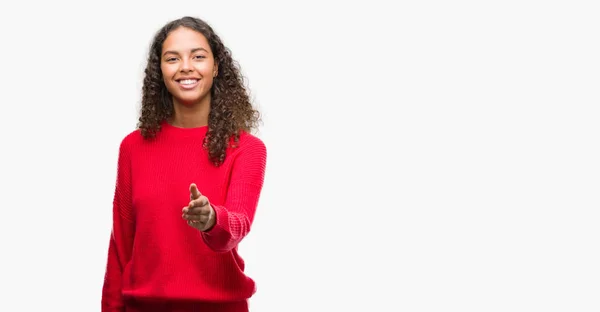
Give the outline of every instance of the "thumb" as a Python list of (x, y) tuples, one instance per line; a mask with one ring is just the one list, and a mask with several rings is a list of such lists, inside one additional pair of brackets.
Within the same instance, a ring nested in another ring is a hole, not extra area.
[(201, 195), (201, 194), (198, 189), (195, 183), (192, 183), (190, 186), (190, 192), (193, 199), (196, 199), (200, 197)]

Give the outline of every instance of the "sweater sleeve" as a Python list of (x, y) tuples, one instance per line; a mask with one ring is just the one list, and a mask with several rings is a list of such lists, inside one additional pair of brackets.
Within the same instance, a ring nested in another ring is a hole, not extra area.
[(234, 162), (231, 175), (229, 187), (224, 205), (215, 205), (211, 204), (216, 214), (216, 223), (210, 230), (201, 233), (206, 244), (213, 250), (217, 252), (226, 252), (231, 250), (236, 247), (241, 240), (249, 233), (255, 214), (264, 180), (266, 165), (266, 148), (263, 142), (257, 138), (255, 137), (244, 146), (240, 146), (240, 150)]
[(130, 155), (125, 139), (120, 145), (118, 161), (117, 177), (113, 201), (113, 223), (109, 243), (107, 263), (102, 292), (101, 307), (101, 312), (120, 312), (124, 311), (124, 305), (122, 295), (122, 277), (125, 266), (130, 260), (133, 242), (134, 228), (134, 221), (132, 210), (131, 164)]

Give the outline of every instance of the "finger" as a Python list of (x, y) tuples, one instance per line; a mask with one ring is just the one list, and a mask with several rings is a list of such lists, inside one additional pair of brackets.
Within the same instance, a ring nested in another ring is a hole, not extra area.
[(192, 215), (184, 213), (182, 215), (182, 219), (190, 221), (191, 220), (195, 220), (193, 219), (197, 217), (196, 215)]
[(200, 196), (200, 198), (192, 200), (189, 204), (188, 207), (192, 208), (196, 207), (200, 207), (207, 206), (208, 204), (208, 198), (204, 196)]
[(182, 218), (189, 221), (197, 221), (203, 223), (209, 222), (208, 221), (208, 215), (196, 215), (184, 214), (183, 213)]
[(208, 206), (199, 206), (197, 207), (188, 207), (184, 208), (183, 213), (193, 215), (208, 215), (210, 212), (210, 207)]
[(187, 224), (190, 226), (197, 229), (199, 224), (200, 223), (193, 221), (189, 220), (188, 219)]
[(184, 214), (194, 214), (194, 215), (203, 213), (203, 207), (197, 206), (193, 206), (190, 204), (189, 206), (183, 207), (182, 212)]
[(192, 183), (190, 186), (189, 190), (190, 190), (191, 197), (192, 201), (193, 199), (197, 199), (202, 195), (199, 191), (195, 183)]
[(193, 220), (187, 220), (186, 223), (190, 226), (196, 229), (201, 229), (205, 228), (207, 223), (202, 222)]

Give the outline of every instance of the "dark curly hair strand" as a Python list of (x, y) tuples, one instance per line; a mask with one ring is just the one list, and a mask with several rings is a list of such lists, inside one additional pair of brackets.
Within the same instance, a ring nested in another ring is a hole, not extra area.
[(209, 115), (208, 130), (203, 146), (208, 149), (210, 161), (217, 167), (225, 160), (226, 149), (233, 140), (234, 146), (238, 142), (241, 131), (250, 131), (258, 127), (260, 116), (259, 112), (252, 107), (249, 96), (245, 87), (239, 64), (232, 59), (231, 52), (222, 42), (220, 38), (207, 23), (200, 19), (187, 16), (170, 22), (161, 28), (156, 34), (150, 47), (143, 83), (142, 94), (141, 112), (137, 126), (145, 139), (153, 138), (160, 129), (162, 122), (172, 117), (174, 112), (172, 98), (165, 85), (162, 76), (160, 58), (163, 44), (170, 32), (180, 27), (185, 27), (199, 32), (205, 36), (209, 44), (218, 65), (218, 75), (214, 78), (211, 92), (211, 107)]

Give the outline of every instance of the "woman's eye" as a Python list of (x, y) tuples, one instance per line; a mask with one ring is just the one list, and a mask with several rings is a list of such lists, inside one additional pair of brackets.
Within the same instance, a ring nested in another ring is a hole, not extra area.
[(204, 59), (206, 57), (202, 55), (199, 55), (194, 58), (200, 59)]
[(168, 58), (166, 61), (169, 62), (174, 61), (177, 59), (175, 58)]

